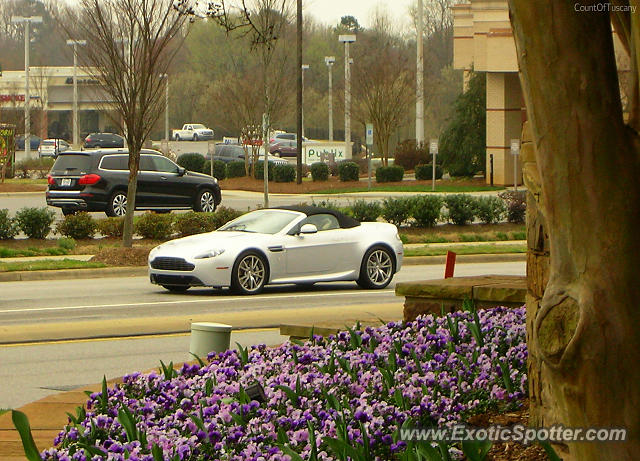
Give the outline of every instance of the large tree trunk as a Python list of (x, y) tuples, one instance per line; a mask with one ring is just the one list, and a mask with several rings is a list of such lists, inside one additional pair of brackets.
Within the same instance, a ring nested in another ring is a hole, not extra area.
[(548, 230), (550, 251), (549, 280), (535, 318), (528, 322), (531, 345), (546, 369), (551, 391), (549, 406), (559, 422), (570, 427), (624, 427), (628, 429), (627, 443), (569, 443), (571, 458), (578, 460), (635, 460), (640, 452), (640, 310), (637, 304), (640, 299), (640, 240), (636, 235), (640, 226), (640, 146), (636, 134), (623, 123), (609, 13), (575, 12), (573, 3), (550, 0), (509, 0), (525, 98), (534, 138), (541, 189), (541, 210)]

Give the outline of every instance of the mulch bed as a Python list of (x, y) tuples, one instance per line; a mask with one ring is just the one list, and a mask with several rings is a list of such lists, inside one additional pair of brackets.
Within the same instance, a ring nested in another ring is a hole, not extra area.
[[(291, 194), (300, 193), (310, 193), (320, 191), (352, 189), (362, 188), (367, 186), (367, 182), (355, 181), (343, 182), (335, 177), (331, 177), (326, 181), (303, 181), (302, 184), (292, 183), (280, 183), (272, 181), (269, 182), (269, 193), (276, 193)], [(247, 177), (221, 179), (220, 184), (222, 190), (241, 190), (259, 192), (263, 192), (264, 188), (264, 181), (261, 179), (254, 179)], [(447, 180), (448, 181), (437, 180), (435, 185), (444, 184), (454, 186), (486, 186), (484, 179), (479, 178), (477, 179)], [(405, 180), (400, 182), (392, 182), (384, 183), (383, 186), (398, 187), (398, 188), (417, 185), (432, 186), (432, 180), (409, 181)], [(373, 186), (378, 185), (373, 178)]]
[(155, 245), (149, 246), (145, 245), (143, 246), (135, 246), (132, 248), (114, 247), (101, 249), (91, 258), (90, 262), (101, 262), (110, 266), (147, 266), (148, 254)]
[[(510, 442), (506, 443), (494, 443), (486, 457), (486, 461), (548, 461), (549, 459), (544, 450), (540, 445), (526, 445), (516, 442)], [(528, 426), (529, 416), (529, 400), (525, 399), (522, 406), (519, 410), (508, 412), (491, 411), (469, 417), (467, 423), (470, 425), (478, 427), (487, 427), (491, 425), (498, 425), (507, 427), (519, 424), (524, 426)]]
[(5, 183), (0, 183), (0, 193), (5, 192), (44, 192), (48, 186), (45, 184), (27, 184)]

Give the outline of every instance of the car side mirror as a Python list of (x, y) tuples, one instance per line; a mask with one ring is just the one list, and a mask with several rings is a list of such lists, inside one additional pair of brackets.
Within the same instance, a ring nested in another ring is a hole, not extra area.
[(317, 227), (313, 224), (308, 223), (303, 225), (302, 225), (300, 229), (300, 234), (312, 234), (317, 233)]
[(184, 176), (187, 170), (186, 169), (182, 167), (178, 167), (178, 168), (177, 172), (178, 176)]

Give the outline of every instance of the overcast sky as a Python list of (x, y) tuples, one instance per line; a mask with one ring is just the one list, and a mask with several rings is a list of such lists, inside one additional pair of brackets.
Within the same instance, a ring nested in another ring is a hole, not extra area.
[(376, 7), (380, 7), (390, 15), (398, 25), (409, 25), (409, 15), (408, 10), (410, 5), (416, 2), (413, 0), (389, 0), (385, 1), (379, 0), (303, 0), (303, 12), (308, 15), (314, 17), (320, 22), (332, 25), (337, 24), (342, 16), (349, 15), (355, 16), (359, 23), (365, 27), (370, 26), (370, 18)]

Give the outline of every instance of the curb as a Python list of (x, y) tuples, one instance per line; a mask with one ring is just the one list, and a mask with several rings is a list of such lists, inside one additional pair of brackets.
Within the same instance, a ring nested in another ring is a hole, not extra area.
[[(36, 281), (45, 280), (60, 280), (131, 276), (145, 276), (149, 273), (146, 266), (136, 266), (134, 267), (119, 267), (88, 269), (69, 269), (34, 271), (20, 271), (0, 273), (0, 282)], [(465, 255), (458, 255), (456, 259), (456, 263), (481, 263), (504, 262), (515, 262), (526, 261), (526, 253), (513, 253), (507, 254)], [(446, 255), (440, 256), (421, 256), (407, 257), (403, 259), (403, 265), (444, 265), (446, 262)]]
[(43, 280), (57, 280), (80, 279), (93, 278), (131, 276), (146, 276), (148, 272), (147, 266), (137, 267), (119, 267), (88, 269), (65, 269), (53, 270), (31, 271), (20, 271), (0, 273), (0, 282), (34, 281)]

